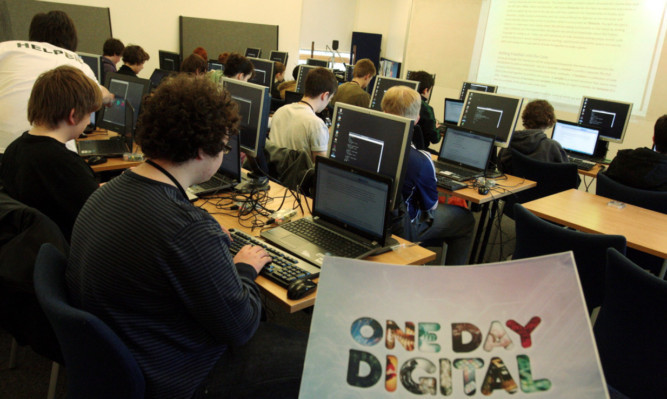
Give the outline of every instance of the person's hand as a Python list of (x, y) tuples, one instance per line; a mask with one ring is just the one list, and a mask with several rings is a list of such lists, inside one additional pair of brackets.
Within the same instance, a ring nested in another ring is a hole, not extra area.
[(234, 258), (234, 263), (245, 263), (250, 265), (259, 273), (265, 265), (272, 261), (270, 256), (265, 249), (259, 246), (246, 245), (240, 249)]
[(103, 104), (107, 106), (110, 106), (112, 102), (115, 97), (113, 93), (109, 92), (107, 88), (103, 86), (99, 86), (102, 93), (103, 100)]

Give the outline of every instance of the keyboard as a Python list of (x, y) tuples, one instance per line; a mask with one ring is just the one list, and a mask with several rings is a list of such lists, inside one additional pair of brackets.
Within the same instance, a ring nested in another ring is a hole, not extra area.
[(356, 258), (368, 252), (371, 248), (357, 243), (339, 235), (305, 219), (297, 219), (299, 220), (282, 225), (283, 228), (323, 248), (333, 255), (343, 257), (352, 258)]
[(568, 157), (569, 162), (577, 165), (578, 169), (587, 171), (592, 169), (596, 164), (594, 163), (585, 161), (581, 159), (576, 158)]
[(438, 174), (437, 176), (436, 174), (437, 182), (437, 186), (451, 191), (455, 191), (467, 187), (467, 184), (458, 182), (454, 180)]
[(218, 176), (214, 175), (212, 178), (205, 182), (198, 184), (201, 188), (205, 190), (212, 189), (218, 187), (228, 187), (234, 184), (232, 179), (222, 178)]
[(269, 253), (273, 261), (263, 268), (260, 274), (283, 287), (288, 287), (293, 281), (304, 278), (313, 278), (319, 275), (320, 268), (303, 260), (298, 259), (275, 247), (270, 244), (259, 240), (249, 235), (237, 230), (231, 229), (230, 233), (233, 239), (230, 249), (231, 254), (235, 256), (242, 247), (249, 244), (263, 247)]

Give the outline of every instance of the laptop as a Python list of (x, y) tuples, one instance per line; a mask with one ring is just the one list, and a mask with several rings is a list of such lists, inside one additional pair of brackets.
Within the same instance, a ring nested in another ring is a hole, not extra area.
[(154, 91), (160, 84), (164, 79), (174, 72), (172, 71), (156, 68), (151, 75), (149, 79), (150, 81), (150, 86), (152, 91)]
[(570, 122), (561, 120), (557, 120), (554, 126), (552, 134), (552, 139), (558, 142), (571, 157), (579, 159), (590, 159), (594, 155), (599, 134), (599, 130), (593, 127), (584, 126), (575, 122)]
[(100, 117), (96, 126), (103, 128), (119, 133), (119, 136), (108, 139), (97, 140), (93, 139), (76, 141), (77, 151), (80, 156), (85, 157), (95, 156), (116, 157), (122, 157), (123, 153), (132, 152), (134, 131), (133, 126), (133, 118), (134, 112), (133, 108), (129, 102), (123, 98), (116, 97), (112, 102), (110, 106), (102, 108)]
[(208, 181), (191, 186), (186, 190), (189, 194), (193, 194), (199, 196), (214, 194), (222, 191), (229, 190), (241, 182), (241, 165), (240, 158), (239, 135), (234, 135), (229, 138), (228, 144), (232, 149), (229, 153), (223, 156), (223, 160), (219, 169)]
[(463, 106), (464, 100), (455, 99), (449, 98), (445, 98), (444, 107), (444, 118), (443, 120), (445, 124), (452, 126), (458, 125), (458, 121), (463, 110)]
[(307, 217), (286, 223), (261, 233), (262, 237), (273, 244), (301, 258), (321, 267), (325, 255), (339, 256), (353, 258), (362, 258), (377, 252), (387, 244), (389, 217), (391, 191), (393, 179), (376, 173), (357, 168), (329, 158), (318, 157), (316, 163), (316, 188), (313, 205), (312, 217)]
[(449, 126), (446, 130), (435, 166), (438, 174), (457, 181), (463, 181), (478, 177), (484, 174), (494, 146), (495, 136), (456, 126)]

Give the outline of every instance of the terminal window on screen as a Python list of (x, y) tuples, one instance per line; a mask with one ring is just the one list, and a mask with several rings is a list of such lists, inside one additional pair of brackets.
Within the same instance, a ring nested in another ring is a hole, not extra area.
[[(370, 137), (355, 133), (349, 132), (346, 145), (343, 147), (345, 152), (342, 156), (342, 160), (347, 164), (363, 169), (379, 172), (384, 148), (384, 142)], [(332, 158), (336, 158), (335, 150), (338, 136), (337, 134), (332, 151)]]
[(252, 103), (250, 100), (240, 97), (236, 96), (232, 96), (232, 99), (237, 102), (239, 109), (239, 114), (241, 121), (242, 126), (250, 126), (250, 120), (252, 107)]
[(496, 129), (500, 128), (504, 111), (502, 109), (498, 109), (487, 107), (477, 107), (475, 112), (474, 112), (472, 121), (475, 125), (482, 126), (487, 128)]
[(592, 109), (587, 123), (591, 125), (601, 126), (605, 126), (613, 129), (616, 119), (616, 113), (603, 110)]

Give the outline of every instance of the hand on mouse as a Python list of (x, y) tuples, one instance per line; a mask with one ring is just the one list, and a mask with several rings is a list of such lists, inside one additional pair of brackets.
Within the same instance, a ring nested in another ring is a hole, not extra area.
[(271, 261), (271, 257), (266, 250), (260, 246), (256, 246), (246, 245), (240, 249), (234, 258), (234, 263), (245, 263), (250, 265), (259, 273), (265, 265)]

